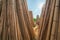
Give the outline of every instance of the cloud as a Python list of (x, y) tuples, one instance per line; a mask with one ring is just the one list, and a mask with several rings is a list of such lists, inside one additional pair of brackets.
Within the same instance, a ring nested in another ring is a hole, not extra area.
[(33, 14), (36, 19), (37, 14), (38, 15), (40, 16), (41, 14), (42, 8), (45, 3), (43, 1), (42, 3), (38, 3), (37, 7), (34, 11)]
[(42, 8), (45, 3), (43, 1), (42, 3), (38, 3), (38, 5), (37, 5), (39, 9), (43, 9)]

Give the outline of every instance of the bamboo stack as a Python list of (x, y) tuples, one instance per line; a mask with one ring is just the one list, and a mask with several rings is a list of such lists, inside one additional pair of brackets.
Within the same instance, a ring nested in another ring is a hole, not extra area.
[(30, 22), (28, 9), (27, 5), (27, 1), (25, 0), (21, 0), (22, 3), (21, 3), (23, 10), (23, 12), (25, 23), (27, 26), (28, 32), (30, 36), (30, 38), (31, 40), (35, 39), (35, 34), (33, 30), (32, 26)]
[[(34, 19), (29, 17), (28, 7), (27, 9), (27, 4), (26, 0), (21, 1), (23, 0), (2, 0), (1, 3), (2, 5), (0, 7), (1, 8), (3, 9), (0, 9), (1, 14), (0, 12), (1, 16), (0, 14), (0, 40), (33, 40), (35, 36), (34, 32), (32, 27), (33, 27), (31, 23), (31, 19), (32, 20)], [(31, 16), (32, 16), (32, 15), (31, 14)]]
[(23, 9), (22, 5), (22, 1), (20, 0), (16, 0), (16, 7), (17, 11), (16, 9), (17, 12), (19, 23), (21, 31), (22, 37), (23, 35), (23, 40), (30, 40), (30, 38), (27, 27), (25, 23), (23, 12), (23, 11), (22, 7)]
[[(41, 16), (40, 21), (40, 27), (39, 32), (39, 36), (38, 40), (60, 40), (60, 39), (59, 39), (60, 37), (59, 30), (60, 32), (59, 28), (60, 30), (59, 23), (60, 25), (59, 20), (59, 18), (60, 14), (59, 16), (60, 10), (59, 11), (60, 7), (59, 9), (60, 5), (60, 0), (46, 0), (45, 8), (43, 8), (42, 13), (43, 16)], [(43, 21), (42, 22), (42, 20), (43, 20)]]
[[(21, 34), (19, 29), (19, 25), (17, 20), (17, 16), (15, 10), (15, 6), (14, 8), (15, 4), (15, 0), (7, 0), (9, 1), (5, 0), (2, 0), (2, 10), (1, 14), (2, 20), (2, 22), (3, 20), (2, 25), (1, 38), (1, 40), (22, 40)], [(20, 35), (20, 36), (19, 37), (19, 35)]]

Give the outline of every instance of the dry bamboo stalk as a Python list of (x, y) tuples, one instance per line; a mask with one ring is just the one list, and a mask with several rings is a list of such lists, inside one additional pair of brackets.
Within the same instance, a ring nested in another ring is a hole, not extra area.
[(30, 40), (29, 34), (28, 33), (27, 26), (26, 26), (24, 18), (23, 13), (22, 7), (21, 0), (16, 0), (16, 8), (18, 9), (16, 9), (18, 17), (20, 27), (23, 39), (24, 40)]
[(58, 27), (58, 12), (59, 6), (58, 8), (59, 4), (59, 0), (56, 0), (56, 2), (54, 14), (53, 24), (52, 29), (51, 36), (50, 40), (57, 40), (55, 32), (56, 31), (56, 27)]

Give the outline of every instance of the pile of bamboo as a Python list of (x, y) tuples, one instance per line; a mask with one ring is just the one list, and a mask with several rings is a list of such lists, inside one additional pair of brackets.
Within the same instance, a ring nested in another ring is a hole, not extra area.
[(0, 40), (34, 40), (35, 35), (33, 30), (32, 25), (30, 20), (31, 18), (30, 19), (29, 14), (26, 0), (1, 0), (1, 2), (0, 9), (1, 7), (0, 12)]
[(42, 13), (40, 17), (40, 24), (39, 27), (40, 25), (39, 30), (39, 35), (38, 40), (60, 40), (60, 0), (46, 0), (46, 3), (44, 7), (43, 8)]

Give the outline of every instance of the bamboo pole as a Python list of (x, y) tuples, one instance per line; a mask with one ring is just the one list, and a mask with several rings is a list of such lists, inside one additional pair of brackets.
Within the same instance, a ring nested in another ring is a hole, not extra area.
[[(59, 19), (59, 8), (60, 6), (59, 6), (59, 0), (46, 0), (47, 2), (45, 6), (46, 8), (44, 9), (45, 10), (45, 14), (44, 14), (45, 16), (43, 17), (41, 16), (42, 18), (40, 19), (40, 21), (43, 20), (43, 22), (40, 23), (41, 26), (40, 26), (41, 28), (39, 29), (40, 32), (39, 32), (40, 39), (37, 40), (59, 40), (59, 36), (58, 36), (59, 35), (59, 30), (58, 27), (59, 27), (59, 20), (58, 19)], [(41, 27), (42, 26), (42, 27)], [(42, 28), (42, 29), (41, 29)]]
[(52, 24), (53, 19), (52, 21), (53, 17), (54, 13), (53, 14), (55, 5), (55, 0), (53, 1), (51, 0), (51, 4), (52, 4), (50, 8), (52, 9), (50, 9), (51, 11), (50, 17), (49, 21), (48, 28), (46, 40), (49, 40), (50, 35), (51, 31), (52, 26), (51, 28)]
[(59, 12), (59, 25), (58, 29), (57, 40), (60, 40), (60, 8), (58, 14)]
[(16, 9), (18, 17), (20, 29), (21, 29), (21, 35), (22, 33), (23, 40), (30, 40), (30, 38), (27, 27), (25, 23), (24, 16), (23, 15), (23, 11), (22, 7), (21, 0), (16, 0)]
[(0, 40), (1, 40), (1, 38), (2, 26), (3, 20), (1, 12), (2, 12), (2, 0), (0, 0)]
[(16, 5), (15, 4), (15, 0), (8, 0), (7, 3), (7, 18), (8, 30), (8, 40), (22, 40), (21, 31), (20, 33), (19, 27), (17, 15), (15, 9), (16, 11), (15, 7)]
[(57, 28), (55, 27), (58, 27), (58, 12), (59, 6), (58, 8), (59, 4), (59, 0), (56, 0), (55, 11), (54, 12), (54, 16), (52, 28), (51, 36), (50, 40), (57, 40), (56, 36), (57, 38), (56, 34), (57, 36), (56, 31)]

